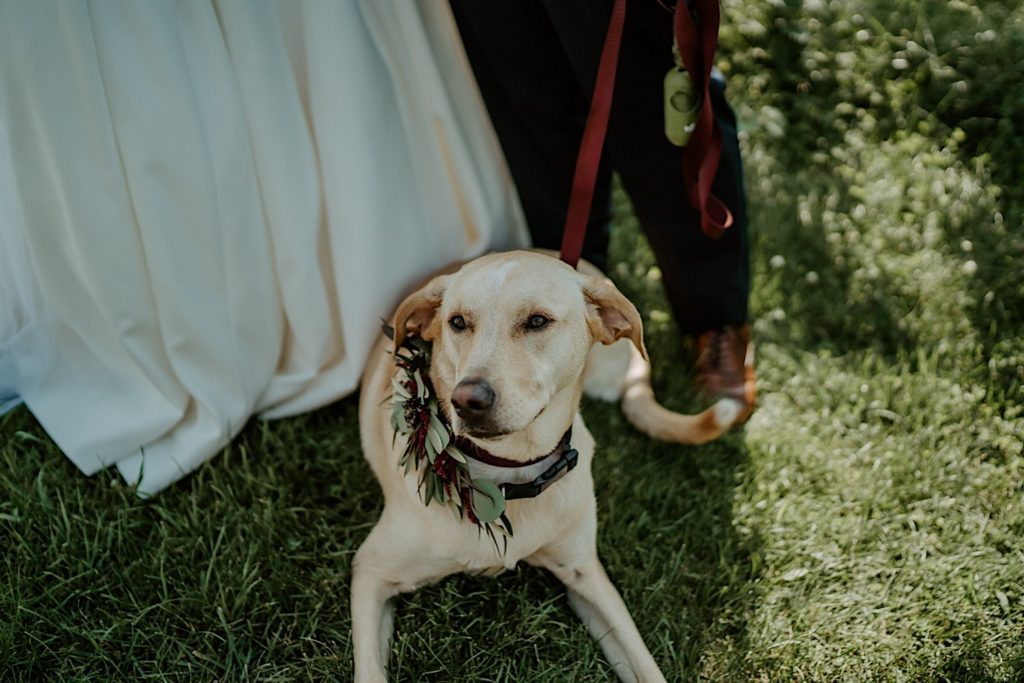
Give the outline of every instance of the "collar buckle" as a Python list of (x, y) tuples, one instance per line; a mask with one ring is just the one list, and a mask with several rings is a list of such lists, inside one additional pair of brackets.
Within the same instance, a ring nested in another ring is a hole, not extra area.
[(570, 446), (571, 431), (571, 426), (560, 441), (561, 455), (551, 466), (532, 481), (520, 484), (501, 483), (499, 487), (507, 500), (513, 500), (537, 497), (546, 489), (574, 468), (578, 462), (578, 451)]

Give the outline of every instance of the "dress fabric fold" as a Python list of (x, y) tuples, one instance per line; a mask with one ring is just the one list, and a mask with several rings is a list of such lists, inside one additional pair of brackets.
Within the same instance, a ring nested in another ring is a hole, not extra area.
[(23, 401), (79, 470), (90, 475), (112, 465), (143, 495), (153, 494), (191, 471), (225, 445), (253, 414), (279, 418), (320, 407), (353, 391), (381, 321), (414, 284), (438, 267), (491, 250), (526, 246), (528, 237), (514, 190), (445, 2), (441, 0), (234, 0), (181, 2), (0, 0), (0, 411)]

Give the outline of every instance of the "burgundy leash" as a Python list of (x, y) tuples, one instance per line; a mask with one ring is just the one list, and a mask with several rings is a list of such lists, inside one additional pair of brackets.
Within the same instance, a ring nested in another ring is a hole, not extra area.
[(700, 96), (700, 109), (694, 130), (683, 152), (684, 174), (690, 203), (701, 214), (701, 229), (708, 237), (717, 239), (733, 224), (732, 214), (722, 201), (712, 194), (711, 187), (717, 171), (722, 151), (722, 133), (715, 124), (709, 92), (713, 62), (718, 40), (719, 14), (718, 0), (692, 0), (701, 23), (697, 26), (685, 0), (678, 0), (674, 17), (674, 31), (681, 58)]
[[(709, 94), (710, 75), (717, 43), (719, 17), (718, 0), (694, 0), (701, 22), (699, 32), (685, 0), (678, 0), (674, 16), (674, 31), (684, 64), (701, 98), (700, 110), (694, 131), (682, 154), (688, 199), (701, 213), (701, 228), (709, 237), (717, 238), (732, 224), (732, 217), (725, 205), (710, 192), (721, 155), (722, 145), (721, 133), (714, 124)], [(615, 0), (599, 64), (595, 86), (577, 160), (561, 248), (561, 259), (573, 267), (577, 265), (581, 254), (609, 118), (626, 10), (626, 0)]]
[(561, 248), (561, 259), (575, 268), (581, 255), (587, 223), (589, 218), (598, 169), (608, 124), (626, 9), (626, 0), (615, 0), (609, 27), (600, 59), (595, 86), (577, 160)]

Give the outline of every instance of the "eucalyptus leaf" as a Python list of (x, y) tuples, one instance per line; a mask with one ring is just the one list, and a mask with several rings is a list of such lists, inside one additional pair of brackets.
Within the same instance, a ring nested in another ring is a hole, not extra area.
[(451, 441), (451, 436), (448, 430), (438, 417), (435, 412), (430, 412), (430, 422), (431, 432), (437, 434), (441, 441), (441, 443), (437, 449), (439, 453), (444, 451)]
[(426, 441), (428, 456), (432, 464), (437, 454), (443, 451), (446, 444), (447, 435), (442, 436), (434, 427), (432, 421), (427, 431), (427, 437)]
[(391, 423), (393, 429), (396, 433), (407, 434), (409, 430), (409, 427), (405, 419), (404, 408), (401, 403), (396, 402), (392, 408)]
[(499, 518), (504, 512), (506, 502), (504, 496), (496, 484), (489, 480), (480, 479), (473, 481), (472, 490), (473, 511), (481, 524), (487, 524)]
[(428, 506), (434, 497), (436, 482), (435, 477), (430, 472), (426, 472), (424, 476), (424, 483), (423, 500), (425, 505)]
[(513, 535), (511, 524), (506, 514), (503, 513), (494, 523), (494, 527), (498, 529), (503, 534), (508, 537), (512, 537)]
[(467, 458), (463, 452), (457, 447), (453, 443), (449, 443), (446, 449), (447, 454), (458, 462), (464, 464), (468, 464)]
[(404, 379), (397, 373), (392, 380), (392, 387), (395, 394), (403, 400), (408, 400), (412, 396), (406, 387)]
[(417, 350), (419, 354), (426, 355), (429, 359), (429, 354), (431, 350), (431, 346), (430, 343), (418, 337), (409, 337), (408, 339), (411, 346)]

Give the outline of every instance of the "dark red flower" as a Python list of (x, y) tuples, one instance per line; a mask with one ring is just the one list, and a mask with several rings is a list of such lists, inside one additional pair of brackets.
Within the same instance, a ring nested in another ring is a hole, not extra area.
[(479, 525), (479, 521), (475, 514), (473, 509), (472, 498), (469, 488), (465, 487), (466, 488), (460, 488), (459, 493), (464, 509), (467, 514), (469, 520), (473, 523)]

